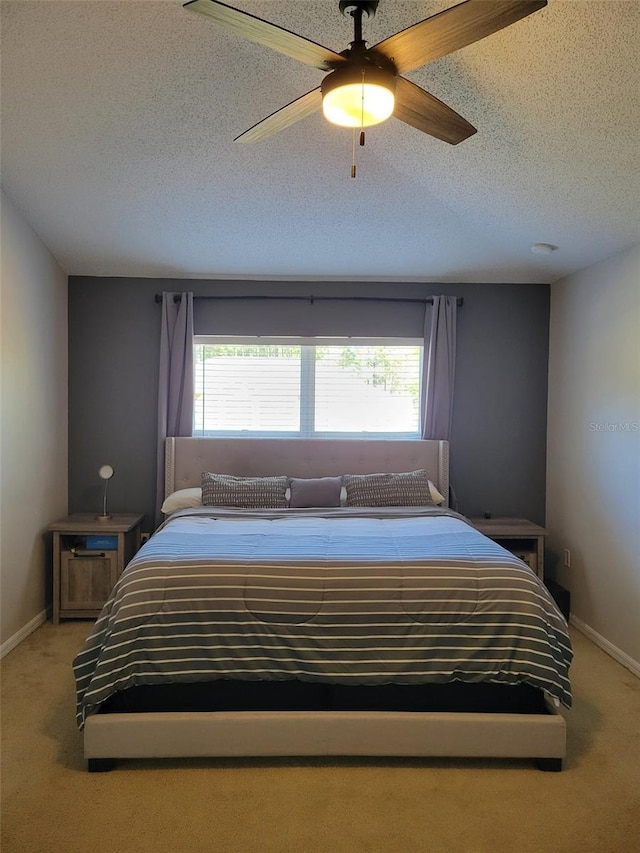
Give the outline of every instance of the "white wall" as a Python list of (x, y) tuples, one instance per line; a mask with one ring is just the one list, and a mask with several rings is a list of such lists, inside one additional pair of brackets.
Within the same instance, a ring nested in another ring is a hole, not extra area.
[(68, 488), (67, 455), (67, 276), (5, 193), (0, 198), (1, 271), (0, 304), (1, 355), (0, 378), (0, 584), (2, 596), (0, 615), (0, 647), (5, 653), (43, 619), (51, 582), (43, 534), (48, 524), (66, 514)]
[[(546, 566), (572, 593), (571, 609), (577, 624), (636, 671), (640, 671), (640, 245), (565, 278), (551, 286), (547, 477), (547, 511), (548, 543), (554, 557)], [(563, 548), (571, 549), (571, 567), (562, 566)]]

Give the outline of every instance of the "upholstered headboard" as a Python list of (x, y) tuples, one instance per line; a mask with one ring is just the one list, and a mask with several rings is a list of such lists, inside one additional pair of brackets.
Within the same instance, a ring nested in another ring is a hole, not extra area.
[(201, 472), (206, 471), (243, 476), (285, 475), (299, 477), (332, 476), (349, 473), (378, 473), (411, 471), (424, 468), (440, 492), (448, 498), (449, 474), (449, 446), (447, 441), (424, 440), (283, 439), (174, 437), (166, 439), (165, 468), (165, 496), (179, 489), (201, 486)]

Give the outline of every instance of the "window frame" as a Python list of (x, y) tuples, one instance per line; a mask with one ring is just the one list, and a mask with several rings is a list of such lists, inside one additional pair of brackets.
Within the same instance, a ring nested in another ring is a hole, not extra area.
[[(212, 430), (196, 429), (194, 408), (192, 437), (242, 438), (334, 439), (369, 440), (373, 439), (416, 440), (421, 439), (420, 426), (422, 418), (420, 413), (417, 431), (315, 431), (315, 366), (314, 349), (320, 346), (416, 346), (422, 350), (425, 341), (421, 338), (338, 336), (272, 336), (250, 335), (193, 335), (193, 347), (207, 345), (232, 345), (297, 346), (301, 347), (300, 370), (300, 427), (298, 431), (286, 430)], [(423, 359), (419, 359), (419, 381), (418, 400), (422, 401)], [(197, 389), (195, 378), (197, 363), (194, 352), (194, 403)]]

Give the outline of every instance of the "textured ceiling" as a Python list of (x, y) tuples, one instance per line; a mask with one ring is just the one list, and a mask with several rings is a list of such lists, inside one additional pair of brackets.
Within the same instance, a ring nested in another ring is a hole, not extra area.
[[(502, 31), (406, 75), (476, 125), (479, 133), (451, 147), (393, 119), (367, 132), (367, 145), (358, 151), (358, 178), (350, 179), (351, 132), (328, 125), (319, 113), (256, 145), (234, 144), (234, 137), (270, 113), (321, 83), (322, 73), (229, 33), (174, 0), (2, 0), (2, 184), (68, 274), (110, 276), (337, 278), (445, 281), (550, 282), (640, 241), (640, 2), (553, 0), (544, 9)], [(234, 5), (339, 51), (353, 38), (350, 21), (340, 15), (336, 0), (230, 0)], [(372, 44), (456, 2), (381, 0), (376, 18), (364, 24), (364, 37)], [(533, 255), (529, 247), (539, 241), (559, 246), (550, 256)]]

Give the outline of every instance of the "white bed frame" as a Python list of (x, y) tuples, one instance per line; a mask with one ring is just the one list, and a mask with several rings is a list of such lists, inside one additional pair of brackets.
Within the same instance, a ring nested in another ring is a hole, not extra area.
[[(363, 711), (351, 712), (219, 712), (100, 714), (89, 716), (84, 729), (84, 753), (91, 771), (111, 769), (115, 759), (189, 757), (336, 756), (486, 757), (536, 759), (541, 769), (560, 770), (566, 751), (566, 722), (558, 709), (548, 702), (549, 714), (521, 714)], [(165, 493), (200, 485), (201, 471), (260, 476), (283, 474), (297, 477), (415, 470), (423, 467), (443, 495), (448, 495), (448, 445), (447, 441), (235, 439), (195, 438), (168, 438), (166, 445)]]

